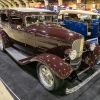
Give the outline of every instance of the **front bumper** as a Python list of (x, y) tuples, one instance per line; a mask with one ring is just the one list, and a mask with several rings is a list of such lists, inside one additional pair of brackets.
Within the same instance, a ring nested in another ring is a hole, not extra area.
[(97, 65), (93, 68), (95, 68), (94, 71), (95, 72), (91, 74), (93, 75), (91, 75), (82, 82), (79, 84), (75, 86), (70, 88), (66, 88), (66, 92), (65, 90), (66, 94), (72, 93), (76, 91), (86, 84), (88, 82), (95, 76), (100, 73), (100, 66), (98, 65)]

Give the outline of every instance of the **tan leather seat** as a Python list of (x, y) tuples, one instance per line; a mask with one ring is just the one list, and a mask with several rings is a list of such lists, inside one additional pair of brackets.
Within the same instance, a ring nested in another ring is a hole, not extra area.
[(74, 17), (74, 20), (80, 20), (80, 18)]

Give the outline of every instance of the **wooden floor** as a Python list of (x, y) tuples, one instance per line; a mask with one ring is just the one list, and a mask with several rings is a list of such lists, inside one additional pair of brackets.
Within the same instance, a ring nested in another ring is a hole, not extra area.
[[(64, 93), (63, 89), (61, 90), (56, 91), (58, 92), (51, 93), (44, 89), (38, 81), (36, 73), (35, 65), (20, 66), (8, 55), (7, 54), (0, 51), (0, 77), (5, 83), (9, 88), (6, 87), (9, 93), (8, 92), (6, 96), (6, 92), (1, 87), (3, 86), (0, 86), (0, 97), (5, 98), (4, 97), (4, 93), (5, 93), (5, 97), (8, 97), (9, 94), (11, 97), (11, 99), (6, 98), (8, 99), (7, 100), (13, 100), (14, 97), (14, 100), (100, 100), (100, 74), (99, 74), (90, 81), (84, 86), (80, 89), (73, 93), (67, 95), (65, 94)], [(7, 99), (4, 99), (2, 100), (6, 100)], [(0, 83), (1, 84), (3, 85), (4, 84)], [(0, 98), (0, 99), (1, 100), (3, 99)], [(8, 89), (10, 88), (11, 90)], [(12, 93), (11, 91), (12, 89)]]
[(2, 82), (0, 80), (0, 100), (15, 100), (13, 98), (8, 91)]

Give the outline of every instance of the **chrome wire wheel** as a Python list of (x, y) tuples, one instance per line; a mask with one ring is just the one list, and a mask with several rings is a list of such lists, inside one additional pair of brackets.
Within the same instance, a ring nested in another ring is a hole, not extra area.
[(4, 47), (3, 46), (3, 42), (1, 36), (0, 37), (0, 49), (2, 52)]
[(38, 63), (37, 66), (37, 72), (38, 78), (40, 82), (45, 89), (49, 91), (55, 91), (61, 87), (63, 85), (64, 81), (64, 80), (61, 79), (55, 75), (55, 72), (52, 72), (50, 69), (50, 65), (49, 67), (44, 64), (40, 63)]
[(39, 68), (39, 76), (42, 83), (45, 87), (49, 88), (54, 87), (54, 78), (51, 72), (47, 66), (43, 65), (42, 64)]

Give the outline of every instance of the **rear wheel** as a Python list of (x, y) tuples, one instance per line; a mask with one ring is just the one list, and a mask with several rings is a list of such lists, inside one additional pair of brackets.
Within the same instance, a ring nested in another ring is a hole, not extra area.
[(64, 81), (64, 80), (61, 79), (56, 76), (46, 65), (39, 63), (38, 62), (37, 68), (37, 72), (40, 83), (44, 86), (43, 87), (49, 91), (54, 91), (61, 87), (63, 85)]
[(1, 35), (0, 36), (0, 50), (3, 51), (4, 49), (4, 47)]

